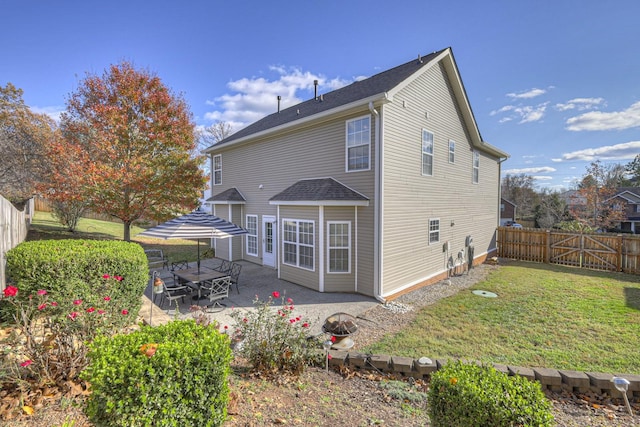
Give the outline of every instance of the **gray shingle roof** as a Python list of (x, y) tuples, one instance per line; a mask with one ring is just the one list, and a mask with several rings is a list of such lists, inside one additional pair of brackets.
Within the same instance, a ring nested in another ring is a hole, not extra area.
[(278, 112), (273, 113), (242, 129), (216, 144), (216, 147), (253, 134), (257, 133), (325, 111), (382, 93), (388, 92), (435, 58), (446, 49), (422, 57), (420, 61), (416, 59), (365, 79), (333, 91), (318, 96), (318, 99), (313, 98)]
[(239, 191), (235, 188), (230, 188), (207, 199), (206, 202), (245, 202), (246, 200)]
[(370, 200), (360, 193), (353, 190), (332, 178), (319, 178), (317, 179), (310, 179), (300, 180), (283, 191), (274, 196), (269, 200), (274, 202), (291, 201), (296, 201), (300, 202), (307, 201), (338, 201), (342, 202), (346, 201), (361, 202)]

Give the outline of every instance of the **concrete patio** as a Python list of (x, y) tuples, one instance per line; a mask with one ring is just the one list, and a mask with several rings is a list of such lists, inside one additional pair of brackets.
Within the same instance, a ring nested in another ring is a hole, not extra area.
[[(282, 298), (292, 298), (295, 309), (295, 313), (311, 325), (311, 334), (319, 334), (325, 319), (332, 314), (339, 312), (344, 312), (356, 316), (379, 304), (374, 298), (358, 294), (342, 293), (322, 293), (277, 278), (277, 270), (244, 261), (238, 261), (242, 268), (239, 278), (239, 294), (234, 285), (229, 293), (229, 298), (220, 301), (227, 306), (223, 311), (207, 313), (207, 317), (218, 322), (222, 326), (235, 324), (230, 315), (232, 310), (249, 310), (253, 309), (256, 296), (261, 300), (265, 300), (275, 291), (279, 292)], [(145, 292), (146, 300), (140, 315), (147, 324), (151, 320), (152, 325), (157, 325), (175, 319), (184, 319), (193, 318), (193, 313), (190, 309), (192, 305), (197, 305), (198, 301), (186, 297), (184, 304), (181, 300), (177, 311), (174, 303), (169, 310), (169, 304), (166, 300), (161, 308), (156, 305), (151, 306), (149, 300), (152, 295), (151, 282)], [(210, 269), (220, 264), (222, 260), (218, 259), (206, 259), (201, 262), (201, 269)], [(167, 280), (168, 285), (173, 283), (173, 277), (170, 271), (166, 269), (156, 269), (162, 278)], [(202, 308), (210, 302), (205, 299), (199, 302)], [(281, 301), (275, 301), (273, 306), (279, 306)], [(188, 264), (191, 268), (196, 266), (196, 262)], [(161, 301), (156, 297), (156, 304)]]

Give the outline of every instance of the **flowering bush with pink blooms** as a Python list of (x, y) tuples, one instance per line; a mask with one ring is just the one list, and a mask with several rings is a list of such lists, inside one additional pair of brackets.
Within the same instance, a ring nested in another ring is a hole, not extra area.
[[(112, 306), (117, 306), (121, 312), (125, 308), (131, 314), (123, 319), (121, 325), (133, 322), (141, 306), (141, 297), (149, 281), (147, 259), (141, 246), (136, 243), (117, 241), (80, 240), (44, 240), (24, 242), (7, 252), (7, 260), (6, 271), (11, 283), (21, 291), (15, 298), (23, 302), (31, 295), (36, 295), (37, 290), (46, 289), (52, 299), (56, 301), (69, 300), (82, 300), (86, 306), (98, 306), (106, 295), (110, 296)], [(4, 320), (11, 320), (11, 308), (7, 314), (6, 304), (1, 304)]]
[(55, 300), (45, 289), (39, 289), (35, 295), (29, 295), (21, 298), (21, 291), (17, 286), (9, 285), (4, 289), (1, 299), (2, 303), (13, 308), (12, 335), (3, 348), (4, 357), (0, 361), (0, 370), (6, 374), (0, 378), (4, 390), (17, 389), (24, 396), (30, 396), (36, 389), (58, 387), (63, 389), (71, 383), (78, 381), (78, 376), (88, 363), (87, 355), (88, 349), (86, 345), (98, 336), (110, 336), (121, 329), (128, 310), (114, 306), (112, 298), (105, 294), (96, 305), (80, 299), (67, 299)]
[[(275, 291), (264, 301), (260, 300), (257, 295), (254, 301), (255, 309), (247, 311), (233, 308), (230, 316), (235, 320), (235, 325), (222, 327), (224, 333), (232, 334), (232, 341), (237, 343), (236, 352), (247, 360), (255, 370), (268, 376), (281, 373), (300, 374), (308, 364), (317, 363), (321, 356), (318, 350), (319, 344), (309, 333), (310, 323), (301, 316), (296, 314), (293, 300)], [(272, 304), (280, 299), (280, 306), (275, 308)]]

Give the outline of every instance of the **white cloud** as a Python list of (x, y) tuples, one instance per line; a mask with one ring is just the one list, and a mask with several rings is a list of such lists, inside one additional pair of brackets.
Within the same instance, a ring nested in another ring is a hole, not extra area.
[(632, 142), (623, 143), (610, 146), (605, 146), (585, 149), (563, 154), (561, 159), (557, 161), (572, 161), (576, 160), (581, 161), (608, 160), (632, 160), (640, 151), (640, 141), (630, 141)]
[(546, 89), (542, 89), (535, 88), (519, 93), (507, 93), (506, 96), (511, 98), (518, 99), (528, 99), (536, 97), (544, 94), (547, 92)]
[(318, 80), (318, 95), (348, 85), (350, 81), (337, 78), (331, 79), (309, 72), (305, 72), (297, 68), (289, 68), (282, 66), (272, 66), (268, 68), (276, 77), (272, 80), (262, 77), (244, 78), (229, 82), (226, 87), (231, 91), (212, 100), (207, 100), (206, 104), (216, 108), (204, 114), (204, 119), (208, 121), (223, 121), (228, 123), (237, 130), (260, 119), (269, 114), (276, 112), (278, 107), (277, 96), (281, 96), (280, 108), (285, 109), (313, 96), (314, 90), (314, 80)]
[(519, 124), (538, 121), (543, 118), (549, 102), (544, 103), (533, 106), (519, 106), (507, 105), (500, 108), (500, 109), (491, 111), (490, 115), (496, 115), (502, 113), (508, 113), (499, 119), (499, 123), (503, 123), (517, 119)]
[(533, 122), (541, 120), (544, 115), (548, 103), (544, 103), (537, 106), (527, 106), (516, 109), (515, 112), (521, 115), (521, 119), (519, 123)]
[(566, 121), (567, 127), (566, 129), (572, 131), (579, 131), (618, 130), (622, 130), (636, 127), (640, 127), (640, 102), (636, 102), (625, 110), (614, 112), (608, 112), (594, 111), (570, 118)]
[(579, 111), (589, 110), (597, 107), (604, 104), (604, 98), (575, 98), (570, 100), (565, 103), (559, 103), (555, 105), (555, 108), (560, 111), (563, 111), (576, 109)]
[(60, 106), (37, 107), (29, 107), (32, 112), (39, 114), (45, 114), (52, 118), (55, 121), (59, 123), (60, 121), (60, 116), (65, 110), (65, 108)]
[(551, 180), (554, 178), (550, 176), (545, 176), (541, 175), (537, 176), (535, 175), (531, 177), (535, 180), (542, 181), (546, 181)]
[(512, 105), (506, 105), (497, 110), (491, 111), (490, 114), (492, 116), (501, 113), (510, 111), (515, 109), (516, 107)]
[(527, 174), (546, 173), (555, 172), (557, 169), (550, 167), (546, 166), (544, 167), (522, 168), (516, 169), (512, 169), (504, 170), (502, 174)]

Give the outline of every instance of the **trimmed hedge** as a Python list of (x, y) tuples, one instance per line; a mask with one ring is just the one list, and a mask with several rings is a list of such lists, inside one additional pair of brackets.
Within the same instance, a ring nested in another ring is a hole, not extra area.
[(47, 291), (51, 300), (60, 302), (78, 300), (84, 301), (84, 306), (99, 306), (107, 296), (111, 299), (111, 305), (129, 313), (122, 317), (122, 324), (134, 323), (141, 306), (141, 297), (148, 282), (148, 269), (147, 260), (142, 247), (136, 243), (120, 241), (82, 240), (49, 240), (24, 242), (7, 252), (6, 270), (12, 285), (19, 289), (18, 298), (27, 298), (42, 289)]
[(550, 402), (546, 398), (537, 382), (531, 381), (521, 376), (509, 376), (490, 366), (479, 366), (475, 364), (467, 364), (457, 361), (446, 365), (432, 375), (428, 398), (428, 409), (431, 425), (435, 427), (523, 427), (528, 426), (545, 427), (554, 425)]
[(90, 346), (90, 363), (81, 376), (90, 383), (92, 392), (89, 398), (86, 411), (91, 421), (99, 426), (220, 426), (226, 419), (229, 394), (227, 379), (230, 371), (231, 352), (228, 336), (220, 333), (215, 325), (198, 325), (192, 320), (171, 322), (165, 325), (154, 327), (143, 326), (140, 330), (127, 335), (118, 335), (113, 338), (97, 337)]

